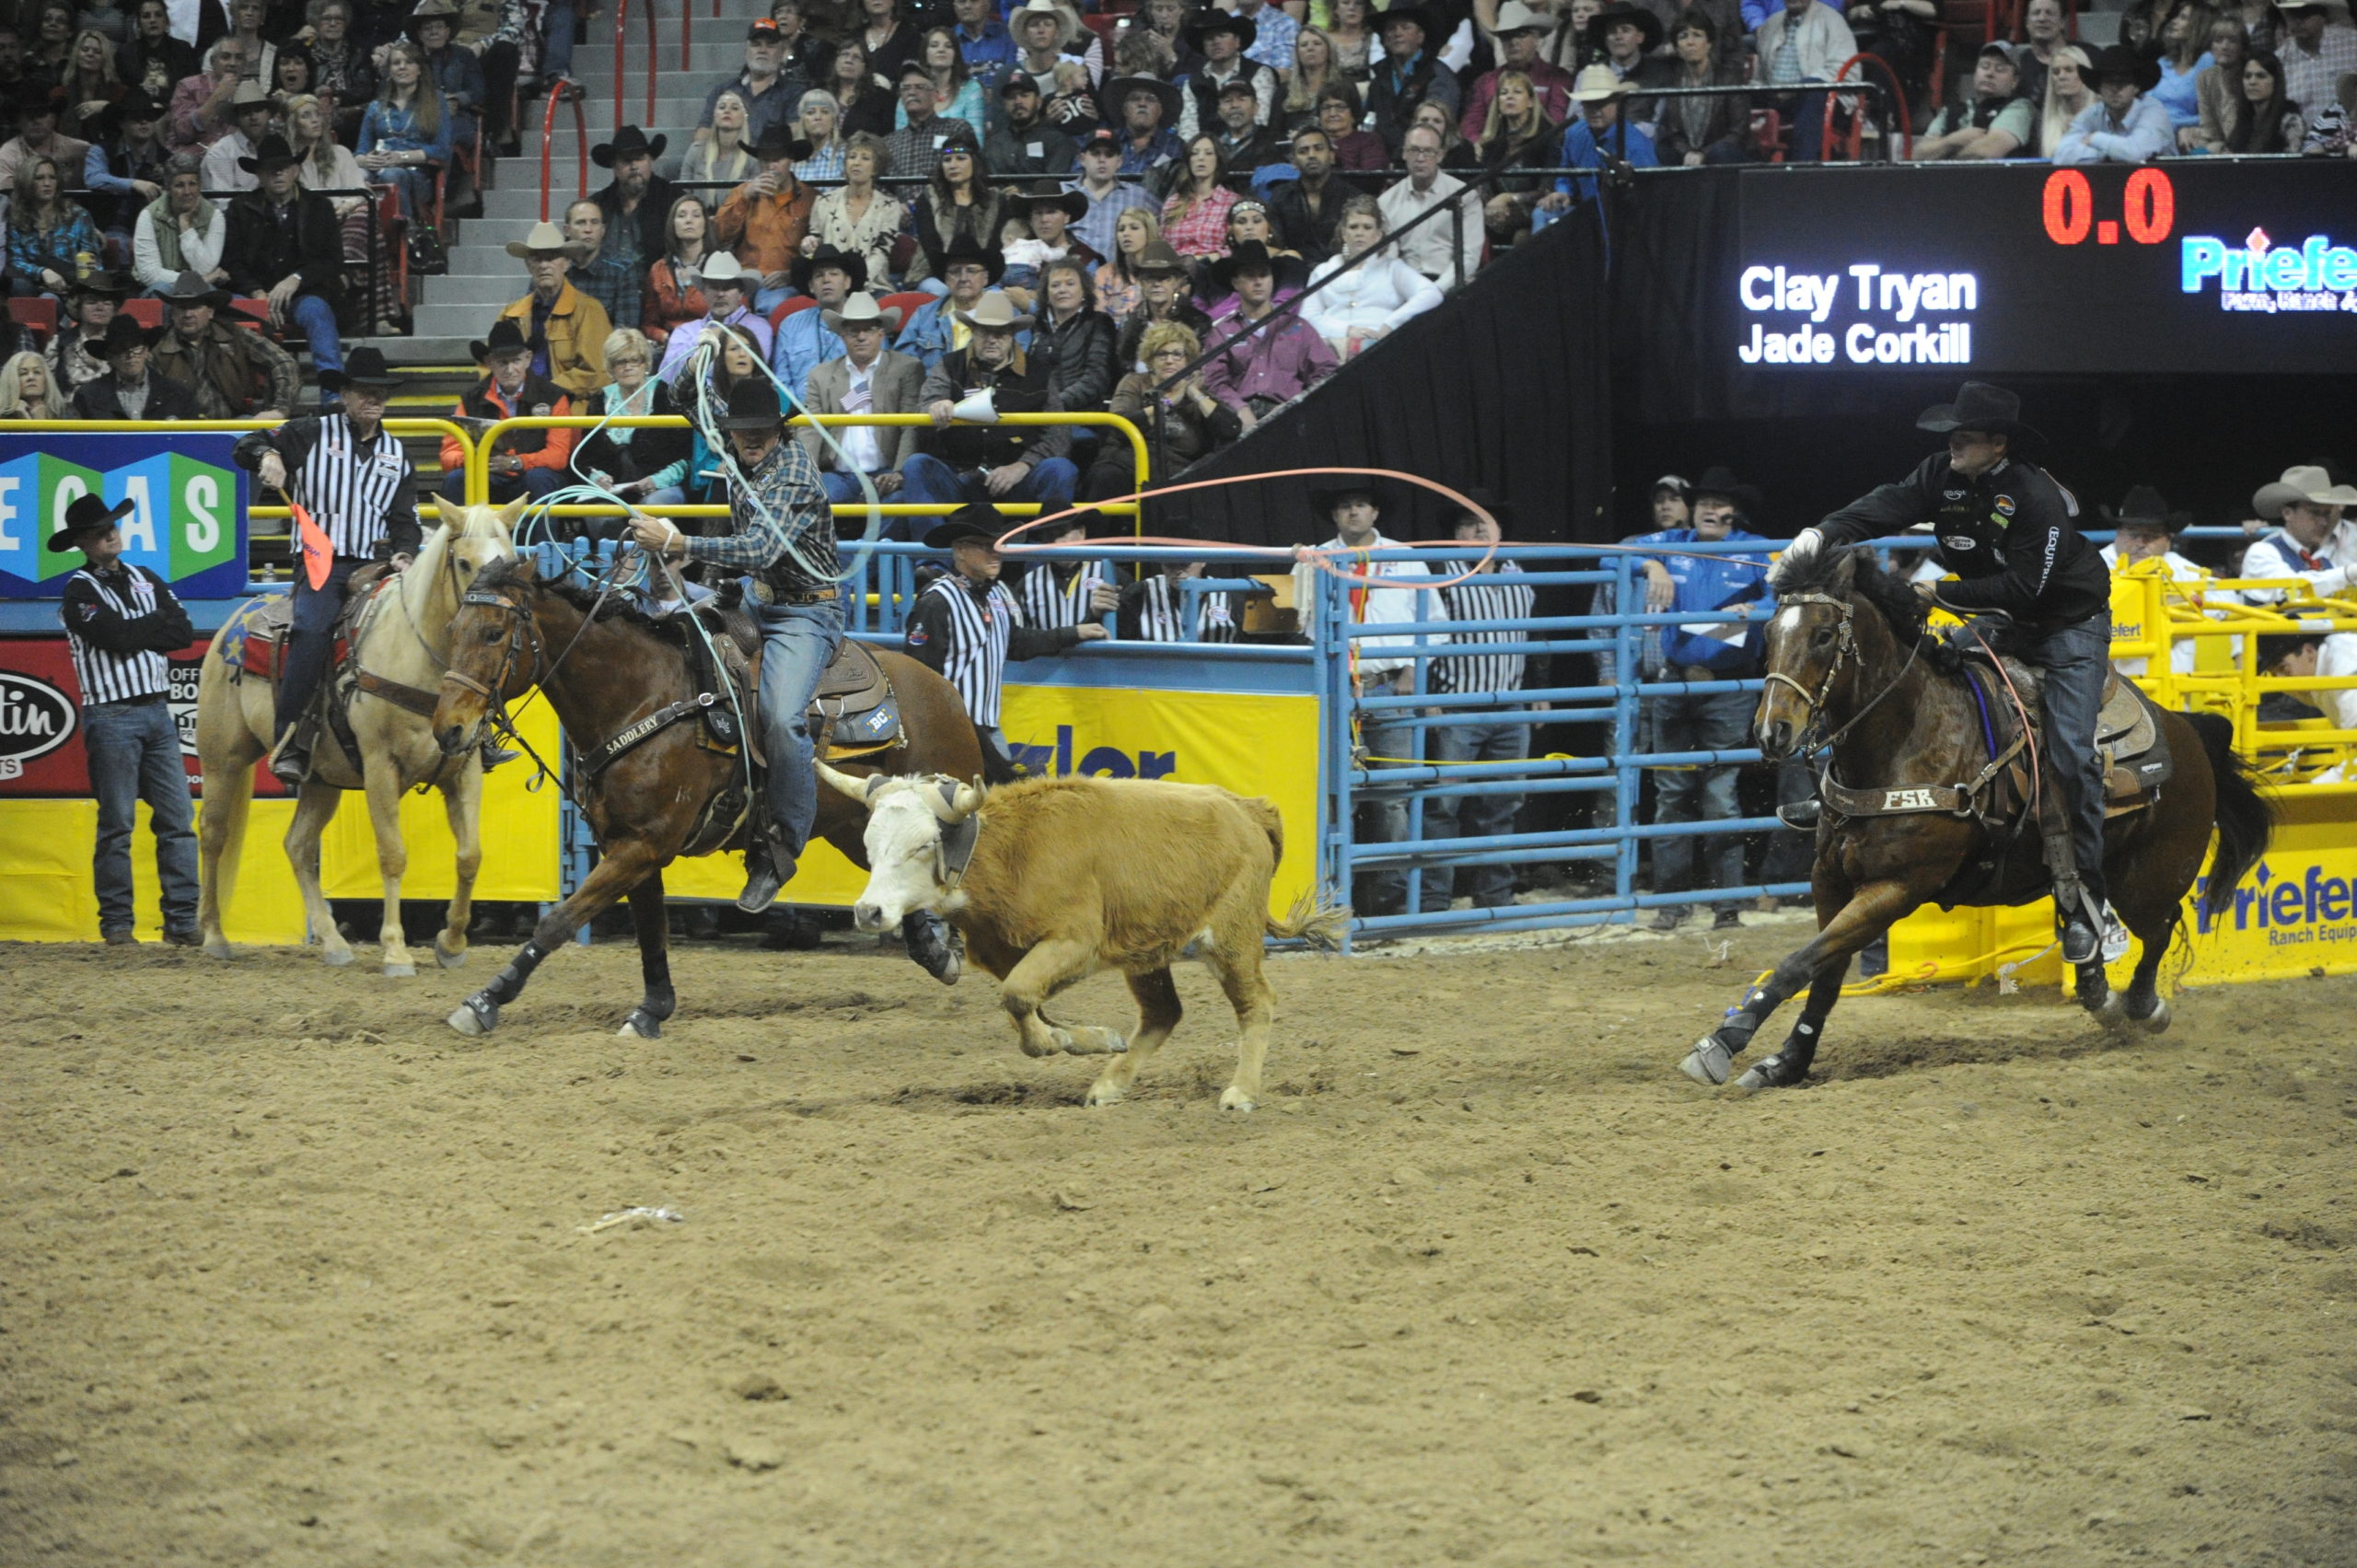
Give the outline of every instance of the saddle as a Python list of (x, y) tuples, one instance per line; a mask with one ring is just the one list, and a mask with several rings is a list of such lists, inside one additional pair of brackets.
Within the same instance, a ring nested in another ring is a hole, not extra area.
[[(357, 665), (354, 652), (366, 626), (400, 575), (387, 563), (371, 563), (356, 569), (348, 580), (346, 597), (334, 626), (328, 670), (316, 704), (328, 731), (357, 778), (365, 772), (358, 744), (351, 725), (350, 707), (356, 692), (389, 702), (424, 718), (435, 710), (438, 693), (389, 679)], [(215, 642), (236, 679), (250, 676), (275, 684), (284, 668), (285, 645), (292, 628), (293, 595), (272, 595), (248, 601), (226, 622)]]

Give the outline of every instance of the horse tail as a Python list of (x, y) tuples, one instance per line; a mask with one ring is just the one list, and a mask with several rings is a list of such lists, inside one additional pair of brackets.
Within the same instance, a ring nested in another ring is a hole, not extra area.
[(1270, 917), (1266, 923), (1269, 935), (1286, 940), (1303, 939), (1318, 947), (1330, 949), (1337, 947), (1353, 912), (1349, 908), (1318, 901), (1312, 889), (1305, 889), (1283, 918)]
[(2201, 738), (2212, 769), (2216, 807), (2217, 848), (2200, 905), (2214, 920), (2230, 912), (2238, 881), (2259, 861), (2267, 847), (2277, 818), (2273, 807), (2259, 792), (2247, 766), (2233, 749), (2233, 726), (2227, 719), (2215, 714), (2197, 713), (2183, 715)]

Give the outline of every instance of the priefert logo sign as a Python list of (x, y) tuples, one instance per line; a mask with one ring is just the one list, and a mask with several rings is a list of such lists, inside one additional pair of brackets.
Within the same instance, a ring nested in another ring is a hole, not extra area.
[(2277, 245), (2262, 227), (2256, 227), (2237, 245), (2212, 236), (2187, 236), (2181, 239), (2180, 288), (2189, 296), (2204, 292), (2214, 280), (2223, 310), (2266, 313), (2357, 311), (2357, 248), (2333, 245), (2328, 236), (2312, 235), (2297, 247)]

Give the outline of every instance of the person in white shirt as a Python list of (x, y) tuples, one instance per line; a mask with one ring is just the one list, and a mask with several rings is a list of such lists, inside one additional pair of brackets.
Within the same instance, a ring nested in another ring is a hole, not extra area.
[(269, 130), (273, 105), (271, 96), (258, 82), (245, 82), (237, 88), (230, 110), (234, 128), (205, 150), (203, 157), (203, 189), (226, 208), (227, 198), (219, 193), (252, 191), (259, 187), (259, 177), (244, 166), (256, 157), (260, 141)]
[[(2320, 598), (2350, 598), (2352, 574), (2357, 574), (2357, 523), (2345, 519), (2346, 509), (2357, 504), (2357, 487), (2334, 482), (2321, 466), (2294, 466), (2254, 494), (2253, 507), (2258, 518), (2281, 524), (2253, 543), (2246, 552), (2241, 575), (2247, 579), (2300, 579)], [(2316, 673), (2321, 677), (2357, 676), (2357, 633), (2336, 632), (2326, 637)], [(2333, 691), (2336, 726), (2357, 728), (2357, 687)], [(2250, 587), (2242, 591), (2247, 601), (2256, 604), (2280, 603), (2287, 594)]]
[(1430, 209), (1456, 201), (1461, 211), (1456, 218), (1446, 215), (1432, 218), (1394, 243), (1395, 252), (1418, 273), (1446, 289), (1459, 286), (1477, 272), (1484, 241), (1483, 215), (1480, 198), (1458, 179), (1441, 170), (1443, 149), (1440, 137), (1426, 126), (1408, 131), (1401, 152), (1409, 176), (1389, 187), (1377, 201), (1383, 231), (1398, 231)]
[(1407, 320), (1441, 304), (1440, 288), (1411, 265), (1392, 254), (1368, 254), (1384, 231), (1384, 222), (1375, 199), (1361, 195), (1348, 200), (1336, 233), (1341, 252), (1313, 268), (1300, 311), (1301, 319), (1327, 342), (1338, 359), (1347, 360)]
[[(1321, 549), (1347, 552), (1329, 557), (1334, 566), (1356, 575), (1402, 582), (1399, 587), (1343, 585), (1341, 600), (1352, 624), (1370, 626), (1445, 619), (1439, 594), (1412, 586), (1432, 577), (1423, 561), (1370, 561), (1361, 552), (1406, 549), (1378, 528), (1386, 498), (1371, 481), (1352, 479), (1337, 489), (1312, 491), (1313, 505), (1337, 530)], [(1361, 697), (1404, 695), (1414, 690), (1416, 661), (1399, 651), (1434, 639), (1406, 633), (1353, 639), (1357, 652), (1353, 666), (1354, 687)], [(1412, 764), (1421, 746), (1421, 731), (1401, 723), (1405, 710), (1378, 710), (1365, 714), (1359, 726), (1358, 754), (1369, 770)], [(1359, 842), (1398, 842), (1407, 838), (1408, 812), (1405, 796), (1377, 793), (1360, 799), (1357, 809)], [(1353, 907), (1364, 916), (1403, 912), (1407, 874), (1394, 869), (1360, 874), (1353, 889)], [(1304, 563), (1294, 572), (1295, 601), (1305, 627), (1310, 627), (1326, 589), (1319, 568)]]
[[(922, 362), (884, 347), (903, 314), (899, 307), (881, 307), (871, 294), (851, 294), (838, 309), (824, 309), (825, 325), (845, 343), (844, 355), (820, 363), (809, 374), (803, 394), (804, 406), (813, 414), (900, 414), (923, 412), (921, 393), (924, 372)], [(953, 488), (931, 485), (923, 464), (912, 473), (908, 461), (918, 451), (918, 426), (845, 425), (832, 428), (835, 440), (854, 473), (811, 425), (794, 432), (819, 470), (819, 478), (830, 505), (853, 505), (863, 501), (860, 474), (870, 477), (882, 502), (954, 505), (961, 499)], [(890, 517), (883, 525), (886, 537), (905, 537), (911, 518)], [(865, 524), (853, 524), (849, 531), (862, 531)]]
[[(2101, 507), (2102, 517), (2115, 528), (2115, 540), (2099, 552), (2107, 569), (2115, 575), (2156, 563), (2159, 575), (2173, 582), (2199, 583), (2212, 575), (2174, 549), (2175, 537), (2191, 521), (2189, 514), (2169, 511), (2165, 498), (2155, 488), (2141, 485), (2131, 488), (2119, 509)], [(2191, 674), (2196, 668), (2200, 639), (2187, 638), (2174, 642), (2170, 656), (2171, 668), (2177, 674)], [(2144, 675), (2149, 664), (2142, 655), (2113, 658), (2114, 668), (2125, 677)], [(2201, 591), (2204, 601), (2236, 602), (2240, 596), (2231, 590), (2212, 587)], [(2136, 641), (2145, 640), (2151, 628), (2133, 627)], [(2114, 636), (2131, 629), (2114, 618)]]

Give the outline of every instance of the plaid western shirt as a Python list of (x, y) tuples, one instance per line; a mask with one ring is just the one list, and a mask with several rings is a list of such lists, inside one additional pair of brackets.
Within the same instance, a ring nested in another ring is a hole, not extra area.
[(773, 591), (802, 592), (831, 586), (838, 568), (835, 531), (830, 508), (813, 461), (797, 441), (782, 438), (764, 460), (748, 475), (748, 485), (730, 484), (730, 534), (691, 537), (685, 540), (688, 559), (749, 572)]

